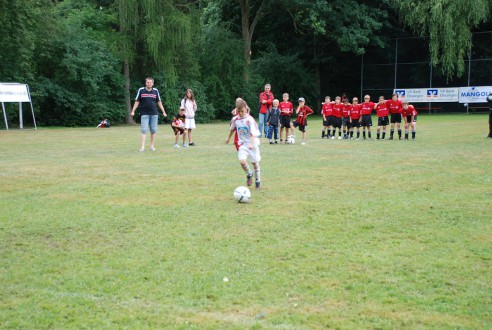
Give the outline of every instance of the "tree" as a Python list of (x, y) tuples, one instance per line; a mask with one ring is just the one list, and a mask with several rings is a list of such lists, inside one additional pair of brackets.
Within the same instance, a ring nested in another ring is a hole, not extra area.
[(119, 19), (119, 30), (121, 34), (125, 83), (125, 101), (127, 109), (126, 121), (133, 124), (133, 120), (130, 115), (131, 109), (131, 104), (129, 91), (130, 85), (130, 70), (136, 59), (148, 65), (146, 75), (153, 71), (162, 74), (170, 85), (174, 85), (177, 80), (176, 64), (179, 51), (184, 48), (191, 38), (191, 21), (190, 16), (176, 8), (179, 4), (181, 8), (189, 8), (171, 0), (117, 0)]
[(461, 76), (465, 70), (464, 59), (467, 56), (471, 46), (471, 30), (476, 27), (481, 23), (489, 19), (492, 8), (492, 0), (424, 0), (420, 1), (404, 0), (388, 0), (391, 5), (397, 10), (404, 24), (409, 27), (416, 33), (422, 36), (429, 36), (430, 40), (429, 44), (429, 48), (433, 65), (440, 64), (442, 72), (449, 79), (455, 74)]

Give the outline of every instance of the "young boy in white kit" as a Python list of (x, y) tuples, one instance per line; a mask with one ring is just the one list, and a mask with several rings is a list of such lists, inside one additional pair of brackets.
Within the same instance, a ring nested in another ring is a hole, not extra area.
[(236, 102), (237, 115), (231, 120), (230, 128), (230, 132), (225, 144), (228, 144), (233, 134), (236, 132), (238, 137), (235, 144), (238, 152), (238, 158), (241, 165), (247, 176), (247, 185), (252, 186), (253, 170), (252, 172), (247, 161), (248, 156), (254, 169), (254, 174), (256, 178), (255, 183), (255, 188), (259, 190), (261, 186), (260, 175), (260, 163), (261, 157), (259, 148), (260, 142), (259, 138), (260, 132), (257, 124), (255, 120), (248, 112), (248, 107), (245, 101), (241, 99)]

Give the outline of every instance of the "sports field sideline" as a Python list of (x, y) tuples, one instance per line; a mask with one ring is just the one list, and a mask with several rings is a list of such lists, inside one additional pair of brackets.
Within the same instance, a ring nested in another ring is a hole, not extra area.
[(492, 139), (486, 139), (488, 117), (484, 115), (419, 115), (416, 141), (321, 140), (321, 118), (309, 118), (307, 145), (270, 145), (262, 138), (262, 191), (253, 191), (251, 204), (237, 204), (233, 198), (233, 189), (246, 183), (233, 145), (226, 145), (228, 122), (199, 125), (193, 134), (197, 147), (173, 148), (174, 139), (169, 125), (160, 125), (156, 142), (157, 152), (139, 152), (139, 127), (69, 128), (0, 131), (0, 263), (0, 329), (156, 328), (259, 329), (365, 329), (370, 328), (489, 329), (492, 322), (491, 258), (492, 254)]

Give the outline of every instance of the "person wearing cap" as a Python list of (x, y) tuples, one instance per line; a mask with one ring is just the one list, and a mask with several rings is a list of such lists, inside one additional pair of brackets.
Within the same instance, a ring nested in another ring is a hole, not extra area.
[(138, 90), (134, 105), (131, 112), (132, 118), (135, 114), (135, 111), (138, 107), (141, 117), (141, 146), (139, 150), (141, 152), (145, 151), (145, 144), (147, 132), (150, 127), (150, 148), (152, 152), (156, 150), (154, 143), (157, 130), (158, 116), (157, 106), (159, 107), (165, 117), (167, 117), (159, 92), (156, 88), (153, 88), (154, 83), (154, 79), (148, 76), (145, 81), (145, 87), (142, 87)]
[[(272, 92), (271, 91), (271, 85), (267, 83), (264, 87), (264, 92), (262, 92), (259, 96), (259, 122), (258, 126), (259, 126), (260, 133), (266, 136), (267, 131), (266, 120), (266, 116), (268, 111), (272, 106), (274, 98), (274, 96)], [(260, 135), (261, 139), (262, 135)]]
[(305, 105), (305, 99), (301, 96), (298, 101), (299, 104), (296, 110), (297, 117), (293, 124), (294, 127), (299, 127), (299, 129), (302, 133), (302, 145), (305, 145), (306, 141), (306, 132), (307, 120), (307, 116), (315, 112), (312, 109)]
[(178, 114), (175, 115), (171, 123), (171, 126), (173, 130), (175, 137), (175, 142), (174, 147), (179, 148), (178, 139), (179, 141), (179, 136), (182, 135), (183, 137), (183, 147), (187, 147), (186, 142), (186, 133), (185, 124), (186, 120), (185, 111), (184, 107), (180, 107)]

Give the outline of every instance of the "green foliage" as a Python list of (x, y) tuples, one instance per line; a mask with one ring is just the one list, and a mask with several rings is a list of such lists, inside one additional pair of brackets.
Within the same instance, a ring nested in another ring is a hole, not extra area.
[(313, 72), (307, 70), (304, 62), (300, 60), (298, 54), (286, 55), (279, 54), (273, 45), (269, 45), (265, 50), (261, 52), (258, 58), (253, 61), (253, 68), (255, 73), (264, 79), (264, 83), (260, 84), (261, 88), (266, 83), (270, 83), (275, 96), (281, 101), (283, 92), (289, 93), (291, 101), (303, 96), (307, 101), (308, 106), (318, 98), (315, 92), (315, 78)]
[(215, 114), (217, 118), (226, 118), (230, 117), (230, 113), (234, 106), (234, 100), (239, 96), (244, 97), (246, 93), (242, 78), (242, 74), (245, 65), (242, 53), (242, 41), (234, 34), (223, 26), (210, 24), (204, 26), (202, 36), (198, 42), (195, 49), (199, 60), (201, 72), (201, 82), (203, 85), (207, 96), (215, 110)]
[(429, 47), (433, 64), (435, 65), (440, 64), (442, 72), (449, 78), (456, 74), (461, 77), (465, 69), (464, 60), (468, 55), (471, 44), (471, 30), (483, 22), (490, 19), (490, 14), (492, 10), (492, 0), (426, 0), (422, 1), (400, 0), (388, 0), (398, 11), (405, 24), (410, 27), (413, 31), (423, 36), (429, 35), (430, 39)]
[(65, 1), (56, 8), (53, 14), (59, 19), (59, 26), (63, 33), (59, 33), (53, 36), (49, 45), (45, 45), (41, 49), (38, 61), (43, 64), (39, 69), (39, 76), (34, 85), (34, 101), (41, 106), (41, 122), (46, 125), (77, 126), (94, 125), (104, 118), (108, 118), (111, 123), (123, 123), (125, 114), (122, 99), (122, 79), (120, 71), (120, 63), (108, 49), (104, 43), (95, 39), (95, 33), (86, 27), (89, 18), (96, 16), (98, 10), (79, 2)]

